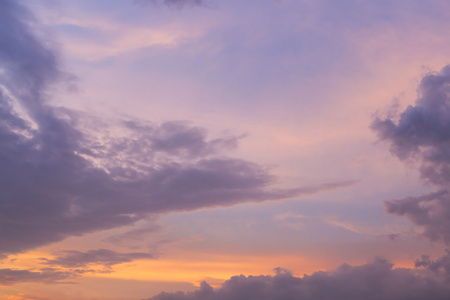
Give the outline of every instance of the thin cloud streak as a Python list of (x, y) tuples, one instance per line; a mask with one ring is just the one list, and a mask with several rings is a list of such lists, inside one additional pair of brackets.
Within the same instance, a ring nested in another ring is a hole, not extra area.
[(0, 269), (0, 285), (13, 285), (18, 283), (31, 282), (36, 282), (48, 284), (55, 283), (61, 283), (68, 279), (72, 279), (78, 275), (72, 272), (55, 270), (51, 268), (43, 269), (39, 271), (31, 270), (20, 270), (12, 269), (6, 268), (8, 269)]
[(85, 252), (71, 250), (63, 251), (54, 259), (42, 259), (42, 264), (57, 266), (67, 268), (83, 268), (92, 265), (101, 265), (109, 268), (114, 265), (133, 261), (139, 259), (154, 259), (155, 255), (148, 253), (141, 253), (137, 252), (129, 253), (120, 253), (106, 249), (98, 249), (96, 250), (89, 250)]
[(135, 0), (136, 3), (152, 3), (156, 5), (158, 5), (163, 4), (169, 7), (180, 9), (184, 8), (186, 6), (204, 6), (206, 1), (202, 0)]

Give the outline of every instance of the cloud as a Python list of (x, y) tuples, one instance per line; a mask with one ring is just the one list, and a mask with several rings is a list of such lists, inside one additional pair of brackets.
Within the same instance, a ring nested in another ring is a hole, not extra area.
[(427, 238), (433, 241), (443, 241), (448, 244), (450, 241), (450, 196), (446, 190), (443, 190), (419, 197), (408, 197), (400, 199), (385, 201), (385, 205), (387, 212), (396, 215), (405, 216), (415, 224), (422, 227), (423, 229), (422, 235)]
[[(63, 80), (64, 74), (59, 70), (57, 55), (50, 47), (51, 43), (42, 36), (42, 42), (31, 33), (40, 28), (19, 1), (6, 0), (0, 2), (0, 99), (0, 208), (0, 254), (15, 253), (61, 240), (67, 237), (130, 224), (147, 217), (177, 211), (186, 211), (209, 207), (226, 206), (249, 201), (277, 200), (347, 186), (354, 183), (349, 181), (335, 182), (292, 189), (277, 189), (270, 187), (277, 181), (267, 168), (252, 162), (225, 156), (223, 152), (237, 147), (239, 138), (232, 136), (208, 139), (205, 129), (193, 126), (185, 122), (168, 122), (158, 125), (137, 120), (123, 120), (109, 123), (82, 113), (50, 105), (47, 100), (50, 87)], [(180, 0), (179, 5), (189, 3)], [(87, 253), (73, 253), (81, 256)]]
[(391, 116), (385, 119), (377, 118), (371, 125), (372, 129), (376, 131), (381, 140), (389, 141), (391, 147), (391, 151), (399, 158), (403, 160), (409, 159), (419, 161), (421, 164), (420, 171), (423, 178), (435, 184), (442, 185), (447, 185), (450, 181), (450, 70), (450, 66), (446, 66), (438, 73), (431, 73), (427, 75), (422, 79), (418, 89), (419, 96), (414, 106), (408, 106), (399, 116), (399, 120), (396, 124)]
[(57, 283), (67, 279), (75, 277), (76, 273), (63, 271), (59, 271), (51, 268), (41, 269), (40, 271), (28, 270), (21, 270), (11, 269), (0, 269), (0, 285), (12, 285), (17, 283), (30, 282), (36, 282), (49, 284), (50, 283)]
[(9, 300), (50, 300), (49, 298), (45, 298), (33, 296), (28, 295), (23, 293), (19, 293), (19, 294), (10, 295), (6, 295), (6, 299)]
[[(116, 245), (124, 245), (131, 249), (134, 247), (133, 245), (140, 242), (145, 241), (145, 237), (151, 234), (161, 230), (161, 226), (156, 223), (156, 218), (150, 219), (152, 218), (148, 218), (144, 221), (138, 222), (133, 228), (121, 233), (114, 232), (112, 235), (102, 240), (105, 242)], [(153, 242), (151, 243), (151, 247), (157, 247), (160, 242)]]
[(152, 254), (135, 252), (133, 253), (120, 253), (106, 249), (98, 249), (96, 250), (89, 250), (85, 252), (77, 251), (74, 250), (64, 251), (54, 259), (43, 259), (43, 264), (60, 266), (66, 268), (82, 268), (91, 265), (101, 265), (109, 268), (114, 265), (132, 261), (139, 259), (153, 259), (156, 257)]
[(447, 281), (450, 281), (450, 252), (448, 249), (446, 254), (434, 261), (430, 259), (430, 256), (426, 255), (422, 255), (422, 257), (420, 260), (416, 260), (415, 265), (417, 267), (424, 267), (430, 270), (435, 273), (445, 277)]
[[(421, 176), (428, 182), (436, 185), (440, 191), (419, 197), (409, 197), (402, 199), (391, 200), (385, 202), (387, 212), (398, 215), (405, 216), (415, 224), (424, 228), (423, 235), (433, 241), (440, 240), (450, 243), (450, 197), (447, 191), (450, 185), (450, 65), (445, 67), (439, 72), (427, 74), (421, 81), (418, 89), (419, 95), (414, 106), (408, 106), (399, 116), (391, 115), (384, 119), (378, 118), (371, 125), (381, 140), (389, 142), (392, 153), (402, 160), (411, 161), (418, 163)], [(399, 122), (394, 122), (397, 117)]]
[(200, 289), (193, 292), (162, 293), (146, 300), (247, 300), (251, 299), (266, 300), (298, 299), (307, 300), (345, 300), (349, 299), (362, 300), (377, 300), (382, 299), (399, 300), (448, 299), (450, 295), (450, 288), (446, 282), (426, 274), (421, 275), (413, 269), (394, 269), (392, 264), (383, 259), (377, 259), (370, 263), (359, 266), (342, 265), (333, 272), (318, 272), (300, 277), (293, 276), (290, 272), (278, 268), (275, 276), (266, 275), (254, 276), (235, 276), (226, 281), (219, 289), (214, 289), (205, 282), (201, 284)]
[(146, 3), (150, 2), (157, 5), (162, 4), (166, 5), (170, 7), (181, 9), (186, 6), (204, 6), (206, 1), (202, 0), (136, 0), (137, 3)]

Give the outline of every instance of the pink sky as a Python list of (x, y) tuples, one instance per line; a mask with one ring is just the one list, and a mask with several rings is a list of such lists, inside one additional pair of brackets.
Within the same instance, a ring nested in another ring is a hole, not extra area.
[(238, 286), (266, 291), (267, 300), (282, 299), (273, 282), (292, 282), (286, 288), (286, 299), (329, 299), (312, 291), (315, 284), (340, 298), (354, 297), (355, 287), (333, 292), (331, 283), (362, 278), (390, 278), (389, 284), (381, 280), (379, 290), (383, 298), (395, 294), (398, 299), (408, 299), (411, 283), (419, 300), (430, 294), (430, 286), (413, 284), (418, 278), (434, 280), (434, 299), (447, 299), (450, 293), (443, 283), (450, 278), (449, 258), (445, 250), (450, 238), (447, 188), (450, 135), (450, 72), (448, 66), (450, 7), (447, 1), (335, 1), (261, 0), (238, 1), (208, 0), (78, 1), (68, 0), (20, 1), (6, 0), (0, 3), (0, 176), (0, 298), (15, 300), (94, 299), (102, 300), (163, 299), (245, 299)]

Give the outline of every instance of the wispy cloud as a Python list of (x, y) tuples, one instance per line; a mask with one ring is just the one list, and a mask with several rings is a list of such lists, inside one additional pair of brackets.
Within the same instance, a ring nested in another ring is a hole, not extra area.
[(136, 252), (130, 253), (120, 253), (106, 249), (99, 249), (95, 250), (89, 250), (85, 252), (71, 250), (63, 251), (55, 259), (42, 259), (42, 263), (48, 265), (52, 265), (67, 268), (83, 268), (92, 265), (100, 265), (109, 268), (114, 265), (132, 261), (139, 259), (154, 259), (155, 255), (148, 253), (140, 253)]
[(289, 227), (295, 230), (302, 230), (304, 226), (303, 222), (304, 216), (300, 214), (292, 213), (282, 213), (284, 214), (275, 215), (274, 220), (280, 223), (285, 226)]
[(328, 216), (323, 218), (326, 223), (335, 226), (340, 227), (352, 232), (360, 234), (364, 233), (366, 230), (357, 225), (353, 224), (352, 222), (340, 220), (339, 219), (337, 216)]
[(162, 4), (167, 5), (167, 6), (180, 9), (186, 6), (204, 6), (205, 4), (205, 0), (135, 0), (135, 2), (140, 3), (152, 3), (157, 5)]
[(59, 283), (63, 282), (68, 279), (72, 279), (78, 275), (74, 273), (66, 271), (61, 271), (49, 268), (42, 269), (38, 271), (34, 270), (23, 270), (11, 269), (0, 269), (0, 285), (12, 285), (17, 283), (30, 282), (37, 282), (49, 284), (52, 283)]

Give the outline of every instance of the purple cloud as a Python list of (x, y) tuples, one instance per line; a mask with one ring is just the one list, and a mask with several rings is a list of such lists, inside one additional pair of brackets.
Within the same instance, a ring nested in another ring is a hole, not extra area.
[(36, 282), (49, 284), (52, 283), (60, 283), (64, 280), (78, 276), (76, 273), (56, 270), (51, 268), (41, 269), (40, 271), (28, 270), (21, 270), (11, 269), (0, 269), (0, 285), (13, 285), (17, 283), (30, 282)]
[[(422, 79), (418, 89), (419, 95), (414, 106), (409, 106), (399, 116), (392, 116), (383, 119), (377, 118), (371, 125), (372, 129), (377, 133), (381, 140), (389, 142), (392, 153), (402, 160), (418, 162), (420, 166), (419, 170), (422, 177), (427, 181), (438, 186), (441, 191), (420, 197), (409, 197), (402, 199), (384, 202), (388, 213), (405, 216), (415, 224), (424, 228), (424, 236), (432, 240), (441, 240), (450, 243), (450, 198), (447, 192), (450, 182), (450, 66), (446, 66), (438, 73), (430, 73)], [(394, 122), (395, 117), (400, 121)]]
[(441, 191), (418, 197), (408, 197), (401, 199), (390, 200), (385, 202), (386, 211), (389, 213), (402, 216), (405, 216), (415, 224), (422, 227), (423, 231), (422, 235), (433, 241), (444, 241), (446, 244), (450, 243), (450, 196), (446, 190), (441, 190)]
[(413, 270), (409, 269), (394, 269), (392, 264), (383, 259), (376, 259), (375, 261), (361, 266), (352, 266), (344, 264), (332, 272), (318, 272), (301, 277), (297, 277), (282, 269), (278, 269), (275, 276), (266, 275), (254, 276), (235, 276), (226, 281), (219, 289), (214, 289), (205, 282), (201, 284), (200, 289), (193, 292), (162, 293), (146, 300), (271, 300), (287, 300), (291, 299), (312, 300), (346, 300), (350, 299), (361, 300), (378, 300), (382, 299), (399, 300), (450, 299), (450, 288), (446, 282), (425, 274), (421, 275)]
[(447, 185), (450, 181), (450, 112), (449, 108), (450, 102), (450, 65), (445, 67), (438, 73), (431, 73), (427, 75), (422, 79), (418, 89), (419, 97), (416, 101), (415, 106), (408, 106), (399, 116), (399, 121), (395, 123), (392, 116), (384, 119), (377, 118), (371, 126), (382, 140), (390, 142), (392, 153), (402, 160), (412, 159), (413, 160), (418, 160), (421, 164), (420, 170), (422, 177), (432, 183), (439, 185)]
[(202, 0), (134, 0), (138, 3), (147, 3), (149, 2), (157, 5), (162, 4), (167, 5), (167, 6), (180, 9), (186, 6), (204, 6), (206, 1)]
[(443, 276), (448, 280), (446, 281), (450, 281), (450, 252), (448, 249), (446, 254), (434, 261), (430, 259), (430, 256), (426, 255), (422, 255), (422, 257), (420, 260), (416, 260), (415, 265), (417, 267), (424, 267), (441, 276)]
[(54, 259), (43, 259), (43, 264), (52, 265), (68, 268), (83, 268), (92, 265), (101, 265), (109, 268), (114, 265), (132, 261), (138, 259), (154, 259), (155, 255), (148, 253), (141, 253), (137, 252), (129, 253), (120, 253), (106, 249), (99, 249), (95, 250), (89, 250), (85, 252), (72, 250), (68, 251), (64, 251)]
[[(176, 211), (186, 211), (208, 207), (227, 206), (241, 202), (283, 199), (351, 185), (351, 181), (335, 182), (293, 189), (275, 189), (270, 186), (277, 180), (267, 169), (253, 162), (224, 156), (221, 152), (237, 147), (238, 137), (207, 138), (206, 130), (183, 122), (169, 122), (157, 125), (137, 120), (127, 120), (111, 125), (81, 113), (49, 105), (46, 100), (49, 86), (58, 82), (63, 76), (59, 69), (55, 52), (31, 34), (30, 25), (36, 26), (31, 15), (16, 1), (6, 0), (0, 2), (0, 93), (0, 200), (0, 254), (15, 253), (61, 240), (67, 237), (130, 224), (147, 217)], [(185, 0), (172, 3), (189, 4)]]

